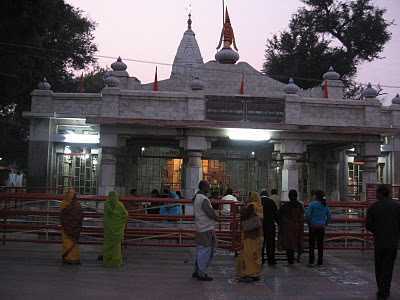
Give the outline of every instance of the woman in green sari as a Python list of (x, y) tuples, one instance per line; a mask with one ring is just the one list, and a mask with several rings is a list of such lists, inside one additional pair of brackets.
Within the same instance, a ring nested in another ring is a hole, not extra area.
[(125, 228), (128, 218), (128, 213), (123, 204), (119, 199), (118, 195), (113, 191), (109, 193), (109, 196), (104, 206), (104, 233), (103, 256), (103, 265), (106, 267), (120, 267), (122, 264), (122, 251), (121, 246), (124, 236), (124, 232)]

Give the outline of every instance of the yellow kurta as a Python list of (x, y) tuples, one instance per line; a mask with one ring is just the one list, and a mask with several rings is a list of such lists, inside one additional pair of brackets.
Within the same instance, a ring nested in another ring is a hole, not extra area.
[[(261, 255), (262, 247), (262, 229), (260, 228), (257, 232), (249, 234), (242, 230), (241, 236), (242, 240), (242, 247), (238, 261), (238, 272), (240, 277), (258, 277), (261, 275), (262, 267), (262, 259)], [(246, 206), (252, 205), (254, 206), (257, 216), (262, 219), (263, 215), (263, 211), (260, 196), (256, 193), (252, 192), (249, 197), (249, 202)]]

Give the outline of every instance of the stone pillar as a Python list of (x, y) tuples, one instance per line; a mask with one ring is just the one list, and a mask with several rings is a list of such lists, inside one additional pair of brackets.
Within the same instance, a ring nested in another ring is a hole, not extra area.
[(27, 186), (33, 191), (41, 191), (46, 192), (51, 187), (52, 177), (52, 163), (53, 146), (52, 139), (56, 127), (53, 120), (50, 118), (45, 118), (41, 119), (32, 119), (30, 123), (29, 154), (28, 152), (28, 163)]
[(282, 180), (281, 201), (288, 201), (288, 194), (291, 189), (293, 189), (299, 192), (299, 165), (298, 161), (304, 152), (304, 145), (301, 141), (291, 140), (286, 141), (282, 142), (280, 149), (283, 160), (282, 175)]
[(108, 195), (109, 191), (114, 191), (116, 187), (116, 165), (117, 161), (116, 156), (116, 148), (103, 147), (101, 153), (102, 157), (101, 159), (100, 174), (99, 187), (98, 192), (99, 190), (99, 195)]
[(291, 154), (292, 155), (283, 155), (283, 159), (284, 161), (282, 171), (282, 183), (281, 200), (284, 201), (288, 201), (288, 192), (292, 189), (299, 191), (299, 165), (297, 161), (299, 157), (300, 156)]
[(186, 198), (192, 198), (196, 191), (197, 191), (199, 182), (203, 179), (202, 162), (202, 152), (198, 151), (187, 151), (185, 156), (184, 163), (184, 187), (183, 191)]
[(116, 178), (118, 142), (118, 138), (117, 134), (111, 134), (103, 133), (103, 128), (100, 129), (101, 155), (101, 161), (99, 179), (99, 187), (98, 191), (99, 195), (107, 195), (111, 191), (116, 190)]
[(391, 183), (399, 185), (400, 183), (400, 136), (395, 136), (393, 139), (393, 150), (391, 158), (392, 162), (392, 168)]
[(347, 157), (345, 152), (344, 150), (339, 153), (339, 200), (346, 200), (346, 196), (348, 192), (348, 166)]
[(370, 183), (375, 184), (378, 182), (377, 173), (377, 166), (378, 158), (381, 152), (380, 149), (380, 143), (367, 142), (369, 143), (364, 143), (361, 147), (361, 155), (364, 161), (364, 164), (362, 170), (362, 184), (363, 184), (361, 197), (362, 201), (366, 199), (366, 186)]
[(181, 143), (181, 145), (185, 150), (184, 168), (183, 185), (184, 198), (192, 198), (195, 192), (197, 191), (199, 182), (203, 179), (202, 168), (202, 162), (201, 158), (203, 152), (209, 148), (209, 144), (205, 137), (201, 137), (187, 136)]
[(325, 191), (327, 199), (332, 200), (340, 200), (339, 176), (340, 169), (339, 160), (339, 156), (337, 152), (331, 151), (328, 155), (326, 159), (325, 166), (326, 178), (325, 187)]

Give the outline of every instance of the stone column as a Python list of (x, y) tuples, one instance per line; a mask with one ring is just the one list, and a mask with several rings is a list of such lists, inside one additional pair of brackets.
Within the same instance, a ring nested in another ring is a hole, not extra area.
[(299, 165), (297, 161), (299, 158), (299, 156), (294, 154), (290, 154), (292, 155), (283, 155), (283, 159), (284, 161), (282, 171), (282, 183), (281, 200), (284, 201), (288, 201), (288, 192), (292, 189), (299, 191)]
[(209, 148), (209, 144), (205, 137), (200, 137), (188, 136), (181, 142), (181, 146), (185, 149), (185, 156), (183, 168), (184, 168), (183, 183), (183, 190), (185, 198), (192, 198), (198, 187), (199, 182), (203, 179), (202, 168), (202, 162), (201, 158), (203, 152)]
[(288, 201), (288, 194), (291, 189), (293, 189), (299, 192), (299, 165), (298, 161), (303, 153), (304, 151), (304, 145), (301, 141), (291, 140), (286, 141), (282, 142), (280, 149), (283, 160), (282, 176), (282, 180), (281, 201)]
[(362, 185), (363, 183), (362, 190), (361, 199), (364, 200), (366, 199), (366, 186), (370, 183), (375, 184), (378, 182), (377, 173), (377, 166), (378, 158), (381, 152), (380, 149), (380, 143), (376, 143), (370, 142), (372, 143), (364, 143), (361, 148), (361, 154), (364, 160), (364, 164), (362, 170)]
[(348, 166), (347, 157), (345, 152), (344, 150), (339, 153), (339, 200), (346, 200), (346, 196), (348, 192)]
[(99, 191), (99, 195), (108, 195), (109, 192), (115, 190), (116, 184), (116, 161), (117, 163), (116, 154), (116, 148), (104, 147), (103, 146), (101, 154), (102, 155), (101, 162), (100, 170)]
[(51, 118), (44, 118), (42, 119), (32, 119), (30, 126), (29, 152), (28, 155), (28, 164), (27, 185), (30, 190), (38, 192), (41, 191), (46, 192), (47, 189), (51, 187), (52, 177), (52, 163), (53, 145), (52, 141), (56, 126)]
[(400, 183), (400, 136), (395, 136), (393, 139), (393, 150), (391, 159), (392, 161), (392, 173), (391, 178), (392, 176), (390, 183), (399, 185)]
[(340, 168), (339, 161), (339, 156), (337, 152), (331, 151), (328, 156), (327, 156), (325, 165), (326, 169), (326, 179), (325, 190), (327, 199), (332, 200), (340, 200), (339, 183), (339, 170), (340, 172), (339, 166)]
[(100, 129), (101, 155), (101, 161), (99, 179), (99, 187), (98, 191), (99, 195), (107, 195), (111, 191), (115, 190), (116, 188), (117, 150), (118, 152), (118, 138), (117, 134), (111, 134), (103, 133), (103, 128)]
[(187, 151), (185, 156), (184, 163), (184, 187), (183, 191), (186, 198), (192, 198), (196, 191), (197, 191), (199, 182), (203, 179), (202, 162), (202, 152), (198, 151)]

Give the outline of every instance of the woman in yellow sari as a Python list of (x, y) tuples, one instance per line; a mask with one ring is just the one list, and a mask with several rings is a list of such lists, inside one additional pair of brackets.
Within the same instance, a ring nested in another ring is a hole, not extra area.
[(125, 228), (128, 218), (128, 213), (123, 203), (119, 201), (118, 195), (113, 191), (109, 193), (109, 196), (104, 206), (104, 233), (103, 256), (103, 265), (106, 267), (118, 267), (122, 266), (122, 251), (121, 247), (124, 236), (124, 232)]
[(259, 194), (255, 192), (250, 192), (249, 199), (246, 205), (241, 211), (241, 226), (242, 248), (238, 260), (239, 282), (249, 282), (258, 281), (260, 278), (262, 267), (261, 250), (262, 252), (262, 226), (263, 210), (261, 200)]
[(79, 240), (82, 225), (83, 215), (82, 210), (80, 205), (76, 198), (76, 194), (74, 190), (70, 189), (65, 195), (63, 200), (61, 204), (61, 208), (60, 221), (62, 228), (62, 237), (63, 251), (62, 255), (63, 263), (68, 264), (80, 264), (80, 254), (78, 242)]

